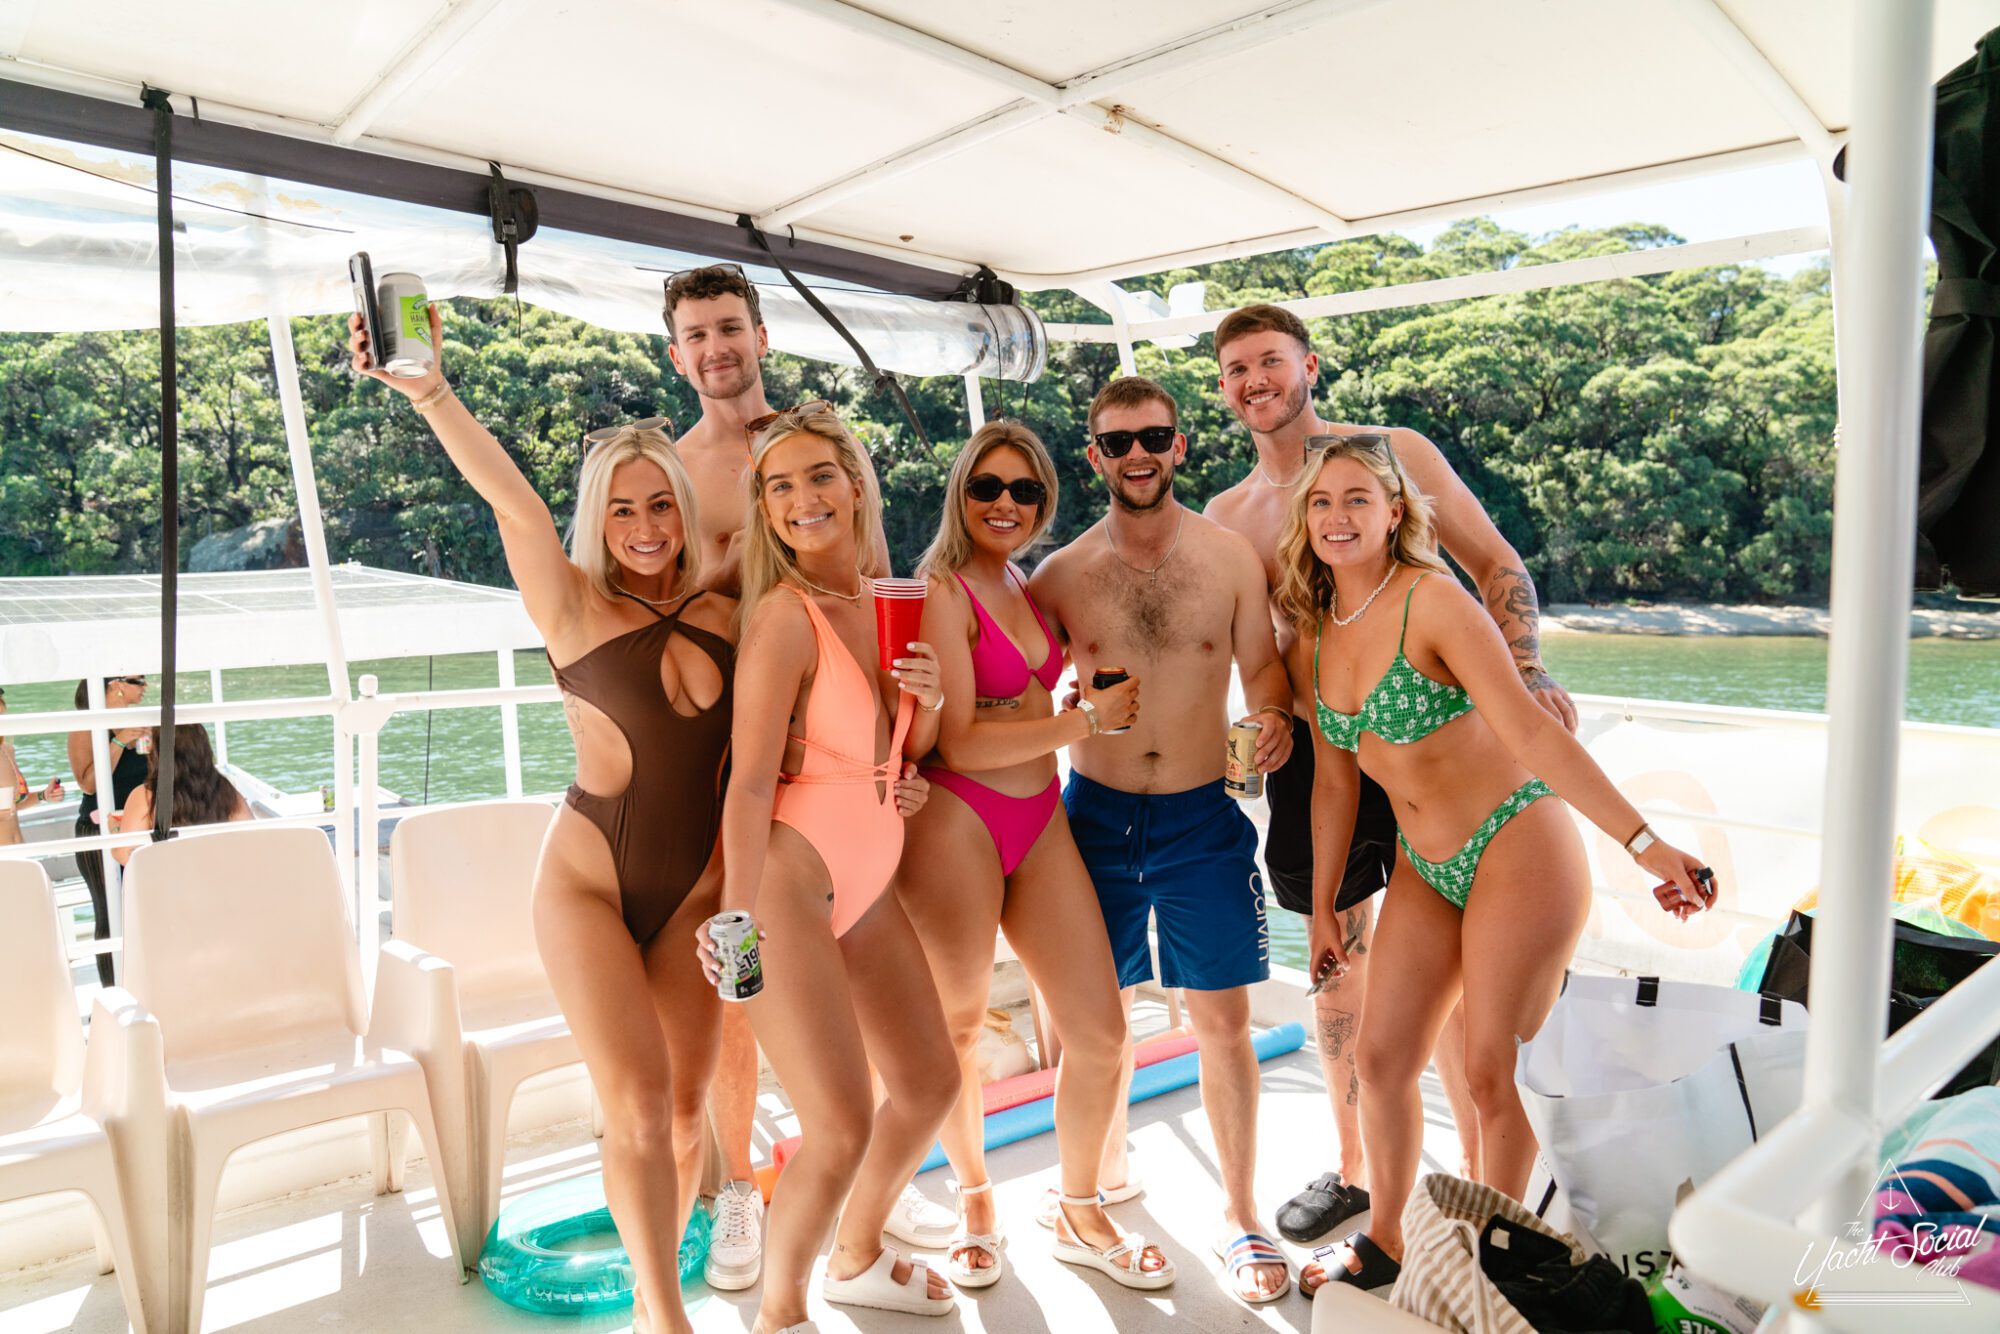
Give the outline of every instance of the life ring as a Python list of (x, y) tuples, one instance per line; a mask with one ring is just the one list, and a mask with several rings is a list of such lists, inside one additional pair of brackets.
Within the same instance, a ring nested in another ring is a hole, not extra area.
[[(630, 1256), (618, 1237), (604, 1194), (601, 1172), (565, 1180), (524, 1195), (503, 1209), (488, 1234), (479, 1261), (480, 1278), (497, 1297), (515, 1307), (538, 1313), (586, 1315), (617, 1310), (632, 1304), (635, 1283)], [(701, 1274), (709, 1245), (711, 1220), (707, 1208), (697, 1205), (684, 1232), (678, 1256), (682, 1283)]]

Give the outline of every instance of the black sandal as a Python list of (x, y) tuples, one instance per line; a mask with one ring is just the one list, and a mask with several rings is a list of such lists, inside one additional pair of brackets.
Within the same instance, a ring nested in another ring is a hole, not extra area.
[[(1318, 1289), (1334, 1283), (1346, 1283), (1366, 1292), (1392, 1285), (1400, 1275), (1401, 1264), (1386, 1254), (1365, 1233), (1355, 1232), (1339, 1243), (1317, 1248), (1313, 1254), (1324, 1275), (1322, 1282), (1313, 1289), (1311, 1295), (1316, 1296)], [(1359, 1271), (1350, 1270), (1345, 1263), (1333, 1264), (1330, 1259), (1344, 1246), (1362, 1261)]]
[(1280, 1235), (1296, 1243), (1309, 1245), (1370, 1208), (1369, 1193), (1363, 1188), (1346, 1183), (1338, 1172), (1329, 1172), (1319, 1177), (1279, 1209), (1275, 1221)]

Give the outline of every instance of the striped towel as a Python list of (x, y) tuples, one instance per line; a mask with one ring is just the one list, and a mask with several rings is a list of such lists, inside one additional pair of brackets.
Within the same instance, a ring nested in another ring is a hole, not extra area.
[(1942, 1100), (1928, 1102), (1912, 1113), (1883, 1146), (1886, 1162), (1874, 1195), (1872, 1236), (1884, 1242), (1883, 1250), (1899, 1264), (1938, 1268), (1963, 1281), (2000, 1289), (2000, 1088), (1982, 1087)]
[(1420, 1178), (1404, 1210), (1405, 1255), (1402, 1270), (1391, 1294), (1391, 1304), (1454, 1334), (1536, 1334), (1532, 1327), (1481, 1271), (1478, 1238), (1495, 1216), (1568, 1245), (1572, 1264), (1582, 1264), (1588, 1257), (1576, 1240), (1554, 1230), (1517, 1201), (1489, 1187), (1440, 1173)]

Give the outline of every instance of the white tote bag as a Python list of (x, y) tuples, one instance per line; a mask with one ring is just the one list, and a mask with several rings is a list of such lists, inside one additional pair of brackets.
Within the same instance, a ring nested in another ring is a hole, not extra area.
[(1515, 1080), (1554, 1183), (1565, 1190), (1575, 1222), (1630, 1276), (1645, 1280), (1669, 1267), (1667, 1226), (1682, 1183), (1700, 1184), (1799, 1106), (1802, 1091), (1807, 1013), (1800, 1004), (1725, 987), (1642, 978), (1572, 976), (1539, 1034), (1518, 1047)]

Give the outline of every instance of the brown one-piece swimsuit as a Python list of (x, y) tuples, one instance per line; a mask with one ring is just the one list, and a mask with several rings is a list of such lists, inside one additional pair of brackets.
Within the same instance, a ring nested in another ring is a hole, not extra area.
[[(734, 649), (722, 636), (680, 620), (699, 592), (668, 616), (629, 594), (623, 594), (654, 613), (656, 622), (611, 639), (564, 668), (551, 665), (558, 687), (598, 708), (623, 734), (633, 762), (628, 785), (616, 795), (592, 794), (573, 782), (565, 802), (602, 832), (612, 853), (625, 923), (636, 943), (647, 945), (686, 898), (707, 865), (717, 839), (726, 780), (732, 709)], [(693, 717), (676, 712), (661, 683), (661, 662), (670, 637), (677, 632), (708, 654), (722, 673), (722, 692), (711, 706)]]

